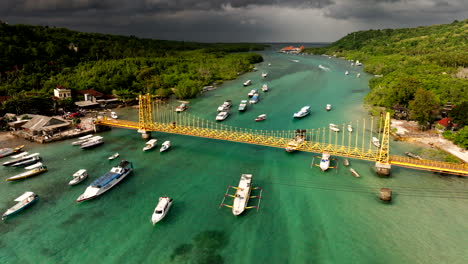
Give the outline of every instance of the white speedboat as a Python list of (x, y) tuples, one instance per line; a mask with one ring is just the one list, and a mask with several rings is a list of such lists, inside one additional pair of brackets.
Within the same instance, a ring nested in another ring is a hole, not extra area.
[(310, 115), (310, 108), (312, 107), (308, 106), (305, 106), (301, 108), (300, 111), (297, 112), (293, 114), (293, 117), (296, 118), (301, 118), (308, 115), (309, 113)]
[(175, 111), (178, 112), (182, 112), (186, 110), (188, 108), (186, 104), (184, 103), (182, 103), (182, 104), (176, 107)]
[(163, 143), (160, 149), (160, 152), (164, 152), (165, 151), (171, 147), (171, 143), (170, 141), (167, 141), (163, 142)]
[(271, 66), (271, 63), (268, 63), (268, 66)]
[[(2, 164), (4, 166), (14, 166), (17, 164), (22, 163), (26, 161), (31, 161), (32, 158), (40, 156), (39, 155), (39, 153), (34, 153), (32, 154), (24, 155), (18, 158), (7, 161)], [(31, 162), (30, 164), (32, 164)], [(27, 165), (29, 165), (28, 163)]]
[(345, 75), (349, 75), (349, 72), (347, 71), (346, 70)]
[(92, 136), (94, 135), (90, 134), (82, 137), (77, 138), (80, 139), (71, 143), (71, 144), (75, 146), (80, 145), (84, 143), (94, 137)]
[(23, 145), (13, 148), (4, 148), (0, 149), (0, 158), (8, 156), (22, 151), (22, 148), (25, 146)]
[(116, 119), (118, 119), (118, 116), (116, 112), (111, 112), (111, 118)]
[(27, 178), (38, 175), (39, 174), (47, 171), (47, 167), (43, 165), (40, 165), (42, 166), (27, 171), (11, 177), (6, 179), (6, 181), (13, 181)]
[(31, 205), (39, 199), (38, 195), (33, 192), (26, 192), (20, 196), (13, 201), (19, 202), (7, 210), (2, 216), (2, 220), (5, 220), (7, 217), (17, 213), (21, 211)]
[(103, 138), (101, 137), (95, 137), (97, 138), (93, 138), (87, 141), (80, 146), (81, 149), (87, 149), (95, 147), (104, 143)]
[(247, 86), (251, 85), (252, 81), (250, 80), (248, 80), (242, 84), (245, 86)]
[(168, 197), (160, 197), (157, 205), (153, 212), (151, 220), (152, 224), (154, 225), (165, 217), (171, 206), (173, 201), (173, 199)]
[(147, 140), (145, 147), (144, 146), (143, 151), (151, 150), (152, 149), (156, 146), (157, 142), (157, 139), (152, 139), (148, 141)]
[(29, 152), (22, 152), (22, 153), (15, 155), (14, 155), (10, 157), (14, 159), (23, 157), (29, 155)]
[(20, 162), (14, 163), (16, 164), (10, 165), (13, 167), (28, 166), (32, 164), (36, 163), (40, 161), (41, 157), (37, 155), (38, 156), (34, 156), (28, 159), (24, 160)]
[(327, 71), (331, 70), (330, 69), (322, 65), (319, 65), (318, 67), (323, 70)]
[(217, 111), (220, 112), (224, 111), (228, 111), (232, 105), (232, 104), (231, 100), (226, 100), (223, 104), (218, 107)]
[(372, 137), (372, 142), (376, 147), (380, 148), (380, 142), (378, 138), (374, 137)]
[(248, 101), (246, 100), (242, 100), (240, 104), (239, 105), (239, 106), (238, 110), (240, 111), (244, 111), (246, 110)]
[(108, 160), (112, 160), (118, 157), (119, 157), (119, 153), (114, 153), (112, 156), (108, 157)]
[(322, 171), (326, 171), (329, 168), (330, 164), (330, 154), (325, 152), (323, 153), (322, 154), (322, 155), (320, 163), (320, 168)]
[(259, 121), (267, 120), (265, 119), (267, 118), (266, 114), (262, 114), (260, 115), (254, 120), (258, 122)]
[(41, 167), (42, 166), (44, 165), (40, 162), (38, 162), (32, 165), (30, 165), (24, 168), (26, 170), (30, 170)]
[(218, 114), (216, 117), (216, 121), (222, 121), (226, 119), (229, 115), (229, 112), (228, 111), (224, 111), (219, 113)]
[(254, 94), (254, 95), (249, 101), (250, 104), (256, 104), (259, 100), (259, 96), (258, 94)]
[(332, 123), (330, 123), (329, 126), (330, 130), (334, 132), (340, 132), (340, 130), (337, 125), (336, 125)]
[(258, 90), (256, 89), (252, 89), (248, 94), (249, 97), (253, 97), (257, 92), (258, 94)]
[(266, 78), (268, 74), (266, 73), (262, 73), (262, 78)]
[(104, 175), (96, 180), (88, 186), (84, 193), (77, 198), (76, 202), (80, 202), (94, 198), (101, 195), (116, 185), (133, 171), (133, 164), (123, 159), (118, 166), (114, 167), (108, 172)]
[(349, 124), (348, 126), (347, 124), (347, 129), (349, 132), (353, 132), (353, 128), (351, 124)]
[(327, 104), (326, 107), (326, 111), (330, 111), (332, 108), (331, 104)]
[(73, 178), (69, 183), (69, 185), (75, 185), (81, 182), (87, 178), (88, 176), (87, 170), (85, 169), (81, 169), (79, 170), (73, 174)]
[(268, 86), (266, 85), (268, 84), (263, 84), (262, 88), (261, 88), (263, 92), (268, 92), (269, 90)]
[(232, 213), (237, 216), (241, 214), (245, 209), (248, 203), (249, 197), (250, 199), (251, 186), (252, 178), (252, 174), (242, 174), (240, 180), (238, 187), (237, 186), (236, 191), (232, 208)]

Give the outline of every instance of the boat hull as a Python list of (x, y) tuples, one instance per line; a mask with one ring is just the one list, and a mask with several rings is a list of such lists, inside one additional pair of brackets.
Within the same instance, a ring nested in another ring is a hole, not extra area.
[(2, 215), (2, 220), (8, 219), (7, 218), (17, 214), (25, 209), (30, 206), (37, 202), (39, 198), (39, 196), (37, 196), (30, 202), (25, 204), (25, 205), (18, 209), (14, 211), (8, 213), (8, 210), (11, 210), (9, 209), (8, 208), (7, 212)]
[(29, 173), (28, 172), (8, 178), (4, 181), (14, 181), (28, 178), (39, 175), (40, 174), (47, 171), (47, 169), (40, 169), (33, 172)]
[(101, 187), (97, 193), (95, 195), (87, 197), (82, 197), (82, 195), (80, 195), (76, 201), (76, 202), (80, 202), (88, 200), (93, 199), (101, 195), (111, 189), (116, 185), (130, 174), (133, 170), (134, 169), (130, 168), (124, 174), (111, 183), (104, 187)]

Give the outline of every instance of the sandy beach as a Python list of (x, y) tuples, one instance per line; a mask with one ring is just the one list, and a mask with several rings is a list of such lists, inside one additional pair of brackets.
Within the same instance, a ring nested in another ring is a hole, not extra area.
[(36, 143), (28, 141), (22, 138), (17, 137), (11, 134), (10, 132), (9, 132), (4, 131), (0, 132), (0, 148), (13, 147), (15, 147), (19, 145), (29, 145), (36, 144)]

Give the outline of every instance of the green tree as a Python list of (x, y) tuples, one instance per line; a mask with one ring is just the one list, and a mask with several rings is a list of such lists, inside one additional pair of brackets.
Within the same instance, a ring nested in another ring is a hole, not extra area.
[(468, 126), (465, 126), (465, 127), (459, 130), (454, 136), (454, 143), (460, 146), (461, 148), (468, 149)]
[(459, 105), (454, 107), (454, 108), (450, 113), (449, 111), (449, 116), (452, 118), (454, 123), (458, 125), (457, 126), (461, 128), (467, 125), (468, 123), (468, 102), (463, 102), (463, 103)]
[(434, 111), (438, 108), (438, 101), (431, 91), (427, 91), (419, 87), (416, 91), (414, 100), (410, 101), (409, 105), (410, 113), (410, 118), (417, 121), (422, 128), (425, 129), (429, 128), (432, 120)]

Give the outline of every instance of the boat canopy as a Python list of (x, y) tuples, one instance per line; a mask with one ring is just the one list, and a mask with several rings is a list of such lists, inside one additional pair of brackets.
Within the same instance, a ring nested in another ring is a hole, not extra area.
[(34, 192), (33, 192), (27, 191), (29, 192), (26, 192), (14, 200), (15, 201), (19, 202), (22, 201), (32, 195), (34, 195)]

